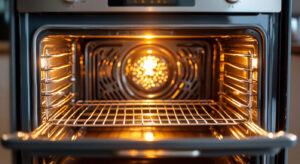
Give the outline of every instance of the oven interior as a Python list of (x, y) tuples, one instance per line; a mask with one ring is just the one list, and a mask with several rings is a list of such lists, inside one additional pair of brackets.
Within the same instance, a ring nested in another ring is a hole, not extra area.
[(247, 122), (258, 122), (259, 104), (258, 82), (261, 48), (260, 35), (254, 30), (197, 30), (193, 29), (187, 30), (152, 30), (103, 30), (97, 34), (47, 34), (38, 44), (38, 63), (40, 70), (38, 74), (40, 85), (40, 99), (39, 103), (41, 115), (40, 120), (53, 125), (73, 127), (85, 127), (144, 126), (189, 126), (216, 125), (237, 125)]
[[(238, 139), (254, 136), (269, 135), (257, 125), (260, 123), (260, 75), (262, 55), (262, 37), (256, 29), (247, 28), (233, 29), (226, 28), (218, 29), (174, 29), (121, 29), (69, 30), (53, 29), (44, 31), (40, 33), (36, 44), (37, 78), (38, 84), (36, 89), (39, 96), (37, 100), (40, 126), (31, 133), (30, 138), (45, 138), (55, 140), (86, 138), (99, 139), (132, 139), (146, 141), (180, 138), (199, 137), (217, 138), (221, 140), (226, 137)], [(240, 156), (201, 159), (212, 162), (219, 160), (230, 163), (246, 163), (255, 159), (250, 156), (238, 155)], [(60, 163), (65, 160), (69, 160), (75, 163), (83, 159), (70, 157), (59, 159), (47, 157), (43, 158), (44, 164), (48, 161)], [(156, 151), (148, 150), (152, 152), (142, 153), (142, 157), (149, 157), (154, 155), (163, 156)], [(141, 157), (134, 153), (130, 150), (125, 152), (126, 156)]]

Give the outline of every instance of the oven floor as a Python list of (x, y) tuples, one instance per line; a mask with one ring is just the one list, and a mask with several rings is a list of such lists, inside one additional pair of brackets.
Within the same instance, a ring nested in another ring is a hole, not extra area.
[(254, 125), (241, 124), (239, 125), (231, 125), (223, 126), (225, 125), (215, 126), (183, 126), (185, 127), (175, 126), (171, 127), (169, 126), (161, 127), (163, 126), (157, 127), (110, 127), (90, 128), (92, 127), (84, 128), (80, 128), (78, 131), (79, 134), (85, 134), (81, 136), (85, 138), (110, 139), (117, 139), (115, 140), (121, 139), (134, 140), (147, 141), (180, 139), (195, 138), (217, 138), (221, 139), (225, 137), (232, 137), (232, 138), (256, 136), (261, 134), (256, 130), (253, 131), (249, 130), (249, 126), (253, 126)]
[(107, 140), (105, 139), (114, 140), (151, 141), (174, 140), (178, 140), (192, 138), (216, 138), (220, 139), (227, 138), (244, 138), (254, 136), (267, 135), (267, 132), (266, 132), (253, 123), (244, 123), (237, 125), (229, 125), (207, 126), (168, 126), (136, 127), (135, 126), (131, 127), (72, 127), (58, 126), (47, 123), (42, 125), (35, 130), (31, 133), (31, 138), (35, 138), (55, 140), (69, 140), (84, 139)]

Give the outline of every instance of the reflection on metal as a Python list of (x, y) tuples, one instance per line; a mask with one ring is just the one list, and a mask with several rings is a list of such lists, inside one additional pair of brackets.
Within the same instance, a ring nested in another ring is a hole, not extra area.
[(54, 39), (54, 38), (45, 37), (41, 42), (41, 48), (40, 52), (41, 54), (40, 58), (41, 84), (41, 107), (44, 111), (46, 119), (49, 116), (53, 109), (61, 107), (65, 104), (69, 102), (75, 97), (75, 93), (72, 93), (73, 82), (72, 79), (74, 77), (74, 73), (72, 67), (74, 66), (73, 59), (74, 51), (72, 47), (73, 44), (71, 39), (58, 37)]
[(145, 140), (148, 141), (153, 141), (154, 140), (154, 136), (152, 132), (146, 132), (145, 135)]
[(122, 150), (117, 152), (118, 156), (125, 157), (142, 158), (152, 158), (173, 157), (177, 157), (175, 158), (182, 157), (198, 157), (202, 154), (201, 153), (199, 150), (187, 151), (177, 151), (159, 150)]
[(242, 140), (253, 137), (264, 137), (270, 139), (277, 138), (286, 134), (284, 132), (280, 132), (275, 134), (269, 133), (260, 128), (254, 123), (246, 122), (237, 125), (217, 126), (202, 126), (201, 128), (192, 126), (178, 127), (171, 126), (167, 127), (113, 127), (90, 130), (83, 128), (75, 128), (63, 126), (58, 126), (53, 124), (45, 123), (35, 130), (29, 135), (25, 133), (18, 133), (19, 137), (25, 140), (30, 139), (43, 139), (55, 141), (64, 140), (96, 139), (118, 139), (116, 140), (122, 139), (136, 141), (156, 142), (157, 141), (177, 139), (186, 139), (190, 138), (199, 139), (209, 138), (213, 139), (215, 138), (219, 140), (230, 139), (237, 139)]
[[(220, 89), (220, 93), (219, 94), (220, 100), (223, 104), (227, 104), (226, 107), (229, 107), (247, 115), (250, 122), (257, 120), (257, 94), (258, 80), (257, 78), (259, 65), (258, 56), (258, 49), (259, 51), (258, 43), (256, 39), (249, 37), (244, 38), (239, 38), (232, 42), (221, 44), (222, 50), (220, 58), (220, 81), (219, 85)], [(238, 134), (235, 135), (239, 136)]]
[(141, 38), (152, 39), (156, 36), (149, 34), (147, 34), (143, 36), (140, 36)]
[(239, 164), (247, 164), (251, 163), (250, 160), (251, 160), (251, 156), (241, 155), (242, 156), (236, 155), (234, 156), (233, 157), (234, 161)]
[(127, 100), (119, 101), (115, 100), (107, 101), (98, 101), (80, 101), (73, 105), (67, 107), (65, 106), (55, 112), (49, 117), (48, 122), (57, 125), (63, 126), (94, 127), (117, 126), (175, 126), (198, 125), (235, 125), (247, 120), (247, 119), (233, 110), (226, 110), (219, 104), (211, 100)]

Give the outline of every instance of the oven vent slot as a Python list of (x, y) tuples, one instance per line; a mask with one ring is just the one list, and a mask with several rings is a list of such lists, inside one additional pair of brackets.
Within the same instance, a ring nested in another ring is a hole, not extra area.
[(41, 61), (40, 65), (41, 71), (41, 106), (44, 111), (46, 118), (48, 118), (50, 112), (54, 109), (60, 108), (61, 107), (75, 98), (74, 87), (73, 83), (75, 79), (75, 73), (74, 63), (75, 59), (74, 50), (73, 45), (74, 47), (73, 41), (69, 39), (59, 38), (45, 38), (41, 43), (42, 48), (41, 57), (40, 55)]

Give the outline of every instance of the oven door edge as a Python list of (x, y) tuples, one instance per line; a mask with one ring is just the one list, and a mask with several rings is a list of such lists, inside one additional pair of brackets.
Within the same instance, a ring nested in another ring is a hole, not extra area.
[(262, 154), (274, 155), (278, 153), (281, 149), (291, 147), (295, 145), (297, 141), (297, 137), (295, 135), (286, 133), (282, 131), (275, 133), (269, 133), (265, 135), (252, 137), (247, 137), (239, 139), (231, 138), (225, 138), (221, 139), (217, 138), (200, 137), (196, 138), (186, 138), (164, 139), (155, 141), (146, 141), (127, 139), (79, 138), (75, 140), (70, 139), (54, 140), (49, 140), (42, 137), (32, 138), (32, 134), (28, 133), (17, 132), (16, 134), (3, 135), (2, 140), (3, 146), (15, 150), (22, 150), (27, 151), (35, 155), (78, 155), (83, 156), (87, 155), (98, 156), (130, 156), (129, 150), (137, 150), (141, 153), (145, 150), (168, 150), (167, 152), (160, 155), (165, 156), (171, 156), (175, 153), (182, 152), (184, 156), (207, 156), (230, 155), (244, 154), (251, 155), (264, 155)]

